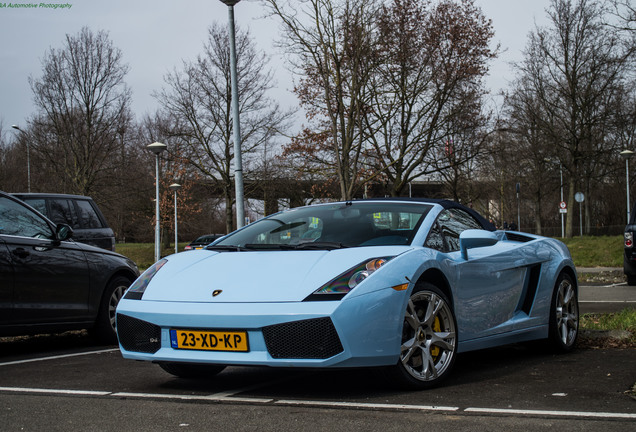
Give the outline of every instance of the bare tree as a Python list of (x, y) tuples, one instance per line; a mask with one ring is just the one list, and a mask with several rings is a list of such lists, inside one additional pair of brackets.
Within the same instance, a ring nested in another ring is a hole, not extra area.
[[(577, 186), (583, 189), (587, 198), (585, 202), (586, 214), (590, 214), (588, 205), (594, 178), (605, 174), (599, 170), (608, 164), (616, 150), (615, 143), (607, 140), (607, 125), (611, 124), (615, 109), (615, 100), (622, 91), (627, 63), (632, 53), (620, 41), (620, 35), (603, 25), (604, 10), (600, 2), (595, 0), (552, 0), (548, 13), (550, 24), (547, 28), (537, 28), (530, 36), (523, 62), (517, 65), (518, 82), (524, 82), (525, 92), (532, 92), (531, 97), (537, 104), (536, 117), (532, 118), (548, 139), (552, 151), (544, 156), (559, 159), (569, 180), (567, 197), (568, 207), (574, 208), (574, 196)], [(568, 212), (565, 235), (572, 236), (573, 212)]]
[(112, 154), (118, 154), (122, 144), (122, 137), (131, 125), (131, 115), (129, 109), (131, 93), (124, 81), (129, 68), (123, 61), (122, 52), (113, 45), (105, 31), (94, 33), (85, 26), (77, 35), (67, 35), (63, 49), (50, 48), (42, 61), (43, 73), (41, 78), (29, 78), (37, 113), (30, 122), (31, 149), (63, 180), (62, 187), (64, 191), (88, 195), (94, 192), (98, 184), (106, 184), (114, 180), (117, 166)]
[(374, 59), (376, 0), (297, 0), (293, 1), (277, 0), (263, 0), (270, 12), (281, 20), (283, 33), (280, 44), (290, 55), (290, 63), (293, 71), (301, 76), (295, 90), (311, 124), (294, 141), (287, 149), (287, 155), (295, 156), (299, 166), (307, 172), (320, 175), (325, 181), (332, 177), (338, 180), (341, 199), (351, 199), (364, 180), (365, 173), (362, 164), (363, 136), (361, 132), (368, 99), (368, 82), (375, 64)]
[(472, 0), (443, 0), (434, 4), (415, 0), (392, 0), (388, 6), (384, 4), (380, 13), (378, 47), (381, 60), (370, 83), (373, 98), (366, 117), (368, 138), (373, 147), (378, 167), (387, 177), (392, 195), (398, 195), (411, 180), (430, 174), (448, 171), (446, 177), (457, 200), (460, 168), (477, 155), (479, 144), (483, 142), (479, 131), (488, 122), (482, 116), (483, 79), (487, 71), (487, 64), (497, 53), (488, 47), (493, 34), (492, 26)]
[(619, 20), (616, 22), (607, 22), (611, 27), (622, 31), (626, 31), (632, 34), (632, 43), (636, 34), (636, 5), (634, 5), (633, 0), (610, 0), (610, 14)]
[[(167, 87), (154, 95), (163, 107), (165, 115), (171, 117), (171, 129), (165, 133), (178, 142), (182, 150), (182, 155), (205, 179), (224, 194), (226, 205), (226, 223), (228, 232), (233, 230), (232, 206), (234, 201), (233, 188), (233, 137), (231, 111), (230, 55), (228, 34), (225, 26), (214, 24), (209, 29), (208, 39), (204, 45), (204, 52), (193, 62), (184, 62), (181, 70), (176, 70), (164, 77)], [(246, 164), (250, 164), (249, 155), (262, 145), (269, 143), (286, 128), (292, 113), (283, 110), (266, 95), (273, 85), (272, 73), (267, 69), (267, 57), (257, 51), (249, 33), (238, 29), (236, 38), (237, 52), (237, 69), (239, 93), (239, 106), (243, 153), (247, 155)]]
[(5, 128), (0, 118), (0, 190), (8, 192), (15, 192), (26, 191), (27, 178), (26, 169), (26, 137), (21, 133), (17, 138), (14, 133), (12, 138), (10, 131)]

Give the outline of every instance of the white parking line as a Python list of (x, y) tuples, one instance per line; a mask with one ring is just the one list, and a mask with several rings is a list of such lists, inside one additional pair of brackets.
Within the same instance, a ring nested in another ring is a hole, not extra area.
[(636, 419), (636, 413), (597, 412), (575, 411), (529, 410), (513, 409), (481, 408), (471, 407), (462, 409), (458, 407), (396, 404), (382, 403), (383, 404), (334, 401), (288, 400), (282, 400), (259, 398), (228, 397), (220, 394), (206, 395), (191, 395), (169, 394), (143, 393), (115, 392), (80, 390), (30, 388), (10, 387), (0, 387), (0, 392), (27, 393), (66, 396), (70, 395), (79, 396), (99, 396), (106, 397), (152, 399), (200, 401), (229, 402), (242, 402), (258, 404), (266, 404), (328, 408), (404, 411), (405, 410), (445, 412), (476, 414), (510, 415), (540, 417), (567, 417), (621, 419)]
[(465, 412), (498, 414), (512, 414), (521, 415), (544, 416), (575, 417), (612, 418), (636, 419), (636, 414), (626, 413), (596, 412), (561, 411), (537, 410), (525, 410), (505, 409), (483, 408), (466, 408)]
[(235, 388), (230, 391), (220, 392), (209, 396), (212, 396), (220, 398), (224, 398), (231, 397), (237, 394), (246, 392), (262, 388), (269, 387), (276, 387), (286, 382), (295, 379), (291, 376), (289, 377), (267, 381), (256, 384), (249, 386)]
[(30, 388), (0, 387), (0, 391), (12, 392), (31, 393), (47, 394), (68, 395), (98, 396), (107, 396), (111, 394), (111, 392), (100, 391), (78, 390), (56, 389)]
[(212, 401), (220, 401), (225, 400), (258, 403), (260, 404), (273, 402), (273, 399), (249, 398), (238, 398), (223, 396), (218, 394), (210, 395), (189, 395), (167, 394), (139, 393), (118, 392), (108, 394), (113, 397), (136, 398), (169, 399)]
[(614, 283), (606, 285), (585, 285), (584, 283), (580, 284), (580, 288), (596, 288), (594, 289), (601, 288), (610, 288), (623, 286), (627, 286), (627, 282), (622, 282), (618, 283)]
[(636, 304), (636, 301), (628, 300), (591, 300), (587, 301), (579, 300), (579, 303), (597, 303), (601, 304), (606, 303), (619, 303), (632, 304)]
[(22, 364), (34, 362), (53, 360), (64, 358), (95, 354), (98, 354), (110, 352), (119, 351), (119, 348), (110, 349), (78, 353), (55, 356), (45, 357), (30, 359), (8, 362), (0, 363), (0, 366), (5, 366), (18, 364)]
[(423, 405), (386, 404), (362, 403), (351, 402), (321, 401), (288, 400), (279, 400), (274, 403), (284, 405), (295, 405), (323, 407), (337, 407), (367, 409), (378, 409), (401, 410), (437, 411), (450, 411), (454, 412), (459, 411), (460, 407), (429, 406)]

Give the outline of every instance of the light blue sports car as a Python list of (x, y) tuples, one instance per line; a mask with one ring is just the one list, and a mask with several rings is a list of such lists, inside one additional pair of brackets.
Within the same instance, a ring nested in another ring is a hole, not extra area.
[(544, 339), (561, 352), (573, 349), (578, 333), (577, 277), (567, 246), (557, 240), (518, 232), (498, 231), (476, 212), (455, 202), (443, 200), (376, 199), (314, 205), (280, 212), (244, 227), (201, 250), (176, 254), (158, 261), (135, 281), (117, 307), (117, 329), (121, 351), (125, 358), (155, 362), (170, 373), (182, 377), (212, 376), (228, 365), (263, 365), (277, 367), (386, 367), (393, 382), (409, 388), (426, 388), (436, 385), (448, 375), (458, 353), (522, 341)]

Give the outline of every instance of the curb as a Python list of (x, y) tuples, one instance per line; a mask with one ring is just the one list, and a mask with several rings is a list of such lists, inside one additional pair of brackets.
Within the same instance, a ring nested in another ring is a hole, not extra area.
[(614, 272), (618, 272), (623, 273), (623, 268), (621, 267), (576, 267), (577, 274), (578, 273), (593, 273)]

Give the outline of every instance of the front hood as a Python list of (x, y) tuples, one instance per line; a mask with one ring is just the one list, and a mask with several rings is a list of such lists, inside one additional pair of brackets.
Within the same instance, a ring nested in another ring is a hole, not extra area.
[[(397, 255), (409, 248), (399, 247), (373, 247), (355, 248), (326, 251), (273, 251), (217, 252), (205, 250), (184, 252), (168, 257), (168, 261), (154, 277), (143, 295), (143, 300), (168, 301), (229, 303), (244, 302), (300, 302), (320, 287), (361, 262), (373, 258)], [(213, 298), (213, 292), (218, 290), (222, 292)]]

